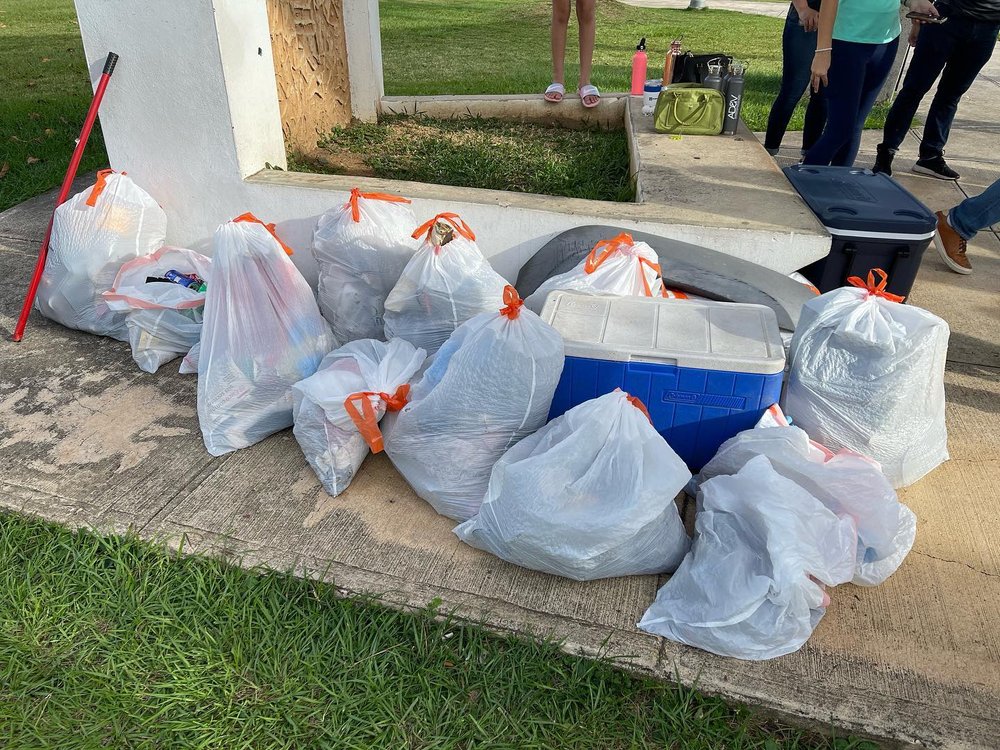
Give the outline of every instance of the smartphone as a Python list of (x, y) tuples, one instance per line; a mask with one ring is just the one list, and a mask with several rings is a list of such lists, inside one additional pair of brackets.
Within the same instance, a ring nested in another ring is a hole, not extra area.
[(906, 18), (919, 21), (923, 23), (938, 24), (944, 23), (948, 18), (937, 17), (922, 13), (914, 12), (907, 12)]

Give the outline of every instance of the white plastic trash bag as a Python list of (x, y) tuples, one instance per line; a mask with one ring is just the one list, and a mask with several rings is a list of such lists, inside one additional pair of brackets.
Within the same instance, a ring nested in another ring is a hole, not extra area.
[(383, 423), (386, 453), (418, 495), (431, 504), (438, 513), (463, 522), (477, 513), (485, 495), (493, 466), (507, 450), (544, 425), (564, 362), (562, 336), (533, 313), (523, 308), (514, 287), (507, 285), (503, 295), (504, 308), (496, 312), (500, 297), (495, 301), (494, 312), (480, 314), (460, 326), (440, 350), (420, 380), (411, 389), (409, 403), (399, 412), (387, 415)]
[(294, 414), (294, 434), (307, 460), (330, 495), (337, 496), (347, 488), (371, 448), (375, 452), (382, 451), (382, 437), (378, 429), (378, 422), (388, 409), (397, 410), (405, 404), (409, 389), (409, 380), (424, 362), (425, 352), (398, 338), (388, 343), (371, 339), (352, 342), (326, 355), (316, 373), (293, 386)]
[(126, 312), (126, 326), (134, 360), (143, 371), (153, 373), (160, 365), (188, 352), (200, 340), (205, 293), (198, 286), (171, 274), (193, 275), (206, 282), (211, 269), (211, 259), (189, 249), (165, 246), (151, 254), (130, 260), (121, 267), (110, 290), (102, 295), (110, 311)]
[(417, 248), (417, 243), (410, 235), (416, 223), (407, 198), (381, 193), (365, 193), (355, 188), (344, 205), (326, 212), (320, 217), (313, 236), (313, 252), (319, 267), (318, 295), (321, 312), (331, 325), (335, 339), (341, 344), (360, 339), (382, 339), (384, 335), (383, 315), (386, 298), (398, 281), (403, 270)]
[[(857, 277), (848, 280), (862, 288), (846, 287), (822, 295), (804, 305), (790, 350), (790, 371), (784, 411), (815, 440), (834, 450), (846, 448), (875, 459), (895, 488), (911, 485), (948, 458), (945, 416), (944, 370), (950, 329), (944, 320), (920, 308), (899, 303), (900, 298), (884, 292), (886, 273), (876, 268), (865, 283)], [(877, 285), (873, 279), (876, 273), (882, 278)]]
[(829, 598), (823, 587), (851, 581), (854, 571), (856, 536), (852, 520), (838, 517), (800, 486), (776, 473), (765, 456), (756, 456), (735, 475), (715, 477), (701, 485), (701, 509), (696, 516), (696, 531), (692, 550), (662, 588), (638, 625), (641, 629), (724, 656), (756, 660), (767, 659), (794, 652), (805, 643), (824, 614)]
[(128, 337), (125, 324), (125, 312), (111, 312), (101, 294), (111, 288), (121, 265), (130, 259), (151, 254), (165, 243), (166, 215), (152, 198), (123, 173), (101, 170), (94, 186), (75, 195), (57, 208), (54, 215), (49, 250), (34, 305), (42, 315), (65, 326), (125, 341)]
[(623, 232), (612, 238), (598, 242), (587, 257), (571, 270), (548, 279), (533, 293), (526, 298), (525, 304), (532, 310), (540, 314), (550, 291), (571, 291), (575, 293), (622, 296), (665, 296), (684, 299), (688, 296), (682, 292), (672, 290), (664, 294), (657, 254), (647, 243), (634, 241), (631, 235)]
[(313, 373), (332, 344), (330, 329), (321, 316), (311, 288), (287, 256), (287, 249), (266, 226), (250, 213), (219, 226), (214, 236), (212, 273), (207, 292), (198, 368), (198, 416), (206, 448), (213, 455), (221, 455), (256, 443), (271, 434), (292, 425), (292, 386)]
[(688, 550), (689, 542), (674, 499), (692, 477), (685, 464), (655, 430), (642, 403), (618, 390), (578, 405), (509, 449), (493, 468), (486, 497), (477, 515), (454, 530), (461, 540), (518, 565), (578, 580), (672, 572)]
[(858, 538), (855, 572), (852, 580), (855, 584), (869, 586), (880, 584), (900, 566), (915, 542), (916, 518), (911, 510), (899, 502), (896, 493), (876, 462), (853, 451), (843, 450), (836, 453), (811, 440), (802, 429), (788, 424), (777, 405), (770, 408), (756, 428), (744, 431), (725, 442), (710, 462), (704, 466), (697, 479), (702, 482), (715, 476), (735, 474), (755, 456), (766, 456), (777, 473), (795, 482), (839, 516), (848, 516), (855, 522)]
[(465, 222), (454, 213), (441, 213), (413, 232), (414, 237), (424, 237), (423, 244), (406, 266), (385, 302), (385, 335), (388, 339), (400, 337), (433, 355), (457, 328), (475, 315), (488, 311), (495, 312), (507, 282), (490, 265), (475, 242), (475, 235)]

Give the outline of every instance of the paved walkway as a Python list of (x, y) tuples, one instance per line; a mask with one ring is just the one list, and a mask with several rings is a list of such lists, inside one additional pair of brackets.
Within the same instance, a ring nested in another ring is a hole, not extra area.
[[(721, 10), (726, 10), (748, 14), (761, 15), (784, 19), (788, 10), (788, 4), (783, 2), (755, 2), (751, 0), (707, 0), (708, 9)], [(687, 9), (689, 5), (689, 0), (617, 0), (621, 3), (638, 7), (651, 8)]]
[[(750, 663), (721, 658), (638, 632), (634, 626), (663, 580), (650, 576), (579, 583), (520, 569), (458, 543), (448, 521), (417, 499), (383, 456), (368, 459), (349, 491), (334, 500), (324, 493), (288, 431), (221, 459), (204, 451), (197, 424), (195, 379), (167, 366), (154, 376), (138, 371), (125, 344), (65, 329), (34, 316), (24, 342), (15, 346), (8, 339), (52, 205), (50, 195), (0, 214), (0, 445), (6, 471), (0, 476), (0, 506), (66, 524), (116, 532), (127, 529), (176, 545), (185, 536), (184, 550), (326, 578), (346, 592), (371, 592), (400, 607), (421, 607), (438, 598), (444, 608), (492, 629), (561, 638), (570, 652), (616, 657), (623, 668), (672, 680), (768, 710), (784, 719), (928, 747), (994, 748), (1000, 719), (1000, 457), (1000, 238), (982, 232), (969, 251), (976, 272), (967, 278), (948, 272), (932, 248), (925, 256), (911, 300), (943, 316), (953, 326), (945, 380), (951, 460), (901, 495), (919, 517), (917, 542), (903, 567), (884, 585), (871, 589), (841, 586), (812, 639), (797, 653), (768, 662)], [(948, 156), (966, 176), (959, 185), (901, 174), (900, 180), (932, 207), (951, 206), (1000, 175), (995, 126), (1000, 103), (995, 64), (975, 86), (953, 132)], [(901, 170), (916, 151), (912, 139), (898, 159)], [(877, 133), (864, 142), (870, 158)]]

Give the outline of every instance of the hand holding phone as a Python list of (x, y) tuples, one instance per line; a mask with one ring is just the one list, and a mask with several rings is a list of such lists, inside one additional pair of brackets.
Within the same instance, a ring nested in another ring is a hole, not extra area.
[(914, 12), (911, 11), (906, 14), (906, 18), (922, 23), (940, 24), (945, 22), (948, 19), (924, 13)]

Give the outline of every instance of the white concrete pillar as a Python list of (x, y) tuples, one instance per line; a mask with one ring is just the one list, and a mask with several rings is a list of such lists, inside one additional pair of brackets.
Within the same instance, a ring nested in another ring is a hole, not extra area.
[(343, 13), (348, 60), (352, 116), (358, 120), (370, 122), (375, 121), (380, 110), (380, 102), (384, 92), (379, 9), (378, 0), (344, 0)]

